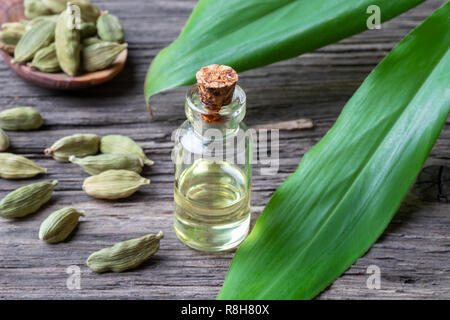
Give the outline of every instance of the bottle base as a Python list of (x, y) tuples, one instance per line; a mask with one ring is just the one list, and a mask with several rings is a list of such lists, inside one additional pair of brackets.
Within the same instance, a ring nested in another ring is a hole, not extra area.
[(193, 249), (201, 251), (214, 252), (230, 250), (238, 246), (246, 237), (248, 233), (250, 225), (250, 214), (248, 214), (246, 218), (234, 223), (218, 226), (209, 226), (194, 224), (191, 222), (175, 217), (174, 228), (179, 239), (185, 244)]

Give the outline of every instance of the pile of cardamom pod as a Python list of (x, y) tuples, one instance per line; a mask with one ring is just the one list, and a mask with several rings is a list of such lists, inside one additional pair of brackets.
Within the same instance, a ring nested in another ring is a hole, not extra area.
[(0, 32), (0, 48), (14, 55), (14, 63), (27, 63), (31, 67), (47, 73), (63, 72), (72, 77), (81, 72), (93, 72), (105, 69), (112, 65), (120, 53), (126, 49), (127, 45), (124, 41), (124, 33), (122, 25), (117, 17), (107, 12), (102, 12), (95, 6), (87, 0), (25, 0), (25, 16), (30, 19), (19, 22), (4, 23)]
[[(138, 190), (141, 186), (150, 184), (150, 180), (140, 176), (144, 165), (153, 165), (153, 161), (149, 160), (140, 146), (130, 138), (122, 135), (109, 135), (101, 138), (94, 134), (76, 134), (59, 139), (49, 148), (43, 152), (58, 161), (71, 162), (80, 166), (84, 171), (92, 176), (84, 180), (83, 187), (86, 193), (93, 197), (103, 199), (118, 199), (130, 196)], [(41, 167), (25, 157), (5, 152), (9, 148), (10, 142), (8, 137), (4, 131), (28, 131), (40, 128), (44, 122), (42, 115), (32, 107), (17, 107), (0, 111), (0, 178), (7, 179), (23, 179), (30, 178), (43, 173), (47, 173), (47, 169)], [(148, 259), (159, 249), (159, 241), (164, 236), (162, 232), (155, 235), (151, 234), (138, 238), (125, 241), (93, 253), (87, 260), (87, 265), (96, 272), (104, 272), (108, 271), (119, 272), (135, 268)], [(50, 182), (40, 182), (27, 185), (13, 191), (4, 197), (0, 202), (0, 217), (11, 219), (24, 217), (37, 211), (52, 198), (54, 188), (59, 182), (55, 180)], [(51, 214), (42, 222), (39, 232), (39, 239), (49, 243), (57, 243), (65, 240), (76, 227), (81, 216), (85, 216), (85, 212), (67, 207), (56, 211)]]

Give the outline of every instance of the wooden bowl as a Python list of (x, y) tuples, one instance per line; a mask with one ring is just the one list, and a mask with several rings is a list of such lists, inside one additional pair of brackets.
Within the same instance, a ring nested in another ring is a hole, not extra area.
[[(19, 63), (12, 64), (13, 57), (8, 53), (0, 49), (0, 54), (11, 69), (15, 71), (21, 77), (39, 86), (52, 89), (65, 90), (74, 90), (86, 88), (101, 84), (113, 78), (123, 70), (127, 59), (128, 50), (124, 50), (117, 58), (113, 64), (107, 69), (74, 77), (71, 77), (63, 73), (44, 73), (30, 67), (25, 64)], [(13, 22), (25, 19), (23, 0), (0, 0), (0, 25), (7, 22)]]

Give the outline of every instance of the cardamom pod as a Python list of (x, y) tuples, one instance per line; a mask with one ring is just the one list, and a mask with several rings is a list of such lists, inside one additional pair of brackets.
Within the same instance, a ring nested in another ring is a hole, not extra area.
[(68, 1), (73, 5), (80, 7), (81, 17), (84, 22), (91, 22), (96, 23), (101, 13), (101, 11), (94, 5), (90, 2), (86, 0), (67, 0)]
[(8, 149), (10, 145), (9, 137), (7, 135), (1, 128), (0, 130), (0, 151), (4, 151)]
[(30, 178), (35, 176), (41, 173), (45, 173), (48, 171), (46, 169), (39, 166), (32, 161), (22, 156), (17, 155), (9, 153), (0, 153), (0, 164), (1, 162), (0, 171), (0, 177), (6, 179), (19, 179)]
[(25, 31), (25, 26), (20, 23), (13, 22), (11, 23), (6, 23), (2, 25), (2, 31), (0, 31), (0, 49), (4, 50), (10, 54), (14, 54), (15, 48), (18, 42), (19, 42)]
[(16, 32), (21, 34), (25, 33), (26, 29), (26, 25), (22, 23), (18, 22), (8, 22), (3, 24), (2, 25), (2, 31), (7, 31)]
[(89, 195), (95, 198), (104, 199), (111, 199), (109, 200), (125, 198), (130, 196), (138, 190), (141, 186), (150, 184), (150, 180), (142, 177), (138, 174), (132, 171), (124, 170), (109, 170), (85, 179), (83, 185), (83, 190)]
[(24, 24), (17, 22), (11, 22), (2, 24), (2, 31), (0, 31), (0, 48), (12, 55), (14, 55), (15, 47), (22, 37), (26, 30), (26, 26)]
[(31, 107), (14, 107), (0, 112), (0, 128), (5, 130), (16, 131), (25, 131), (37, 129), (41, 127), (44, 121), (40, 113)]
[(14, 61), (19, 62), (26, 62), (32, 59), (36, 52), (43, 48), (48, 46), (54, 41), (55, 37), (55, 24), (53, 21), (46, 19), (47, 20), (42, 20), (33, 25), (29, 30), (24, 33), (17, 45), (15, 49), (14, 56)]
[(76, 227), (78, 223), (80, 216), (85, 216), (84, 211), (78, 211), (73, 208), (64, 208), (50, 214), (42, 223), (40, 227), (39, 234), (39, 238), (44, 241), (48, 243), (58, 243), (65, 240), (72, 232)]
[(118, 18), (114, 15), (110, 14), (106, 11), (98, 18), (97, 23), (97, 27), (98, 33), (101, 39), (105, 41), (116, 42), (120, 43), (124, 41), (124, 33), (123, 28)]
[(93, 253), (87, 258), (87, 265), (94, 271), (100, 273), (109, 271), (120, 272), (136, 268), (144, 262), (146, 261), (157, 252), (160, 246), (160, 239), (162, 239), (164, 235), (161, 230), (157, 235), (151, 234), (139, 238), (133, 239), (115, 244), (113, 247), (103, 249)]
[(44, 153), (48, 156), (52, 156), (57, 161), (67, 162), (70, 156), (74, 155), (75, 156), (82, 157), (97, 154), (99, 149), (100, 138), (94, 134), (76, 134), (74, 135), (68, 136), (60, 139), (53, 144), (49, 149), (45, 149)]
[(49, 201), (53, 193), (54, 187), (59, 183), (56, 180), (52, 182), (41, 182), (28, 185), (15, 190), (7, 195), (0, 203), (0, 216), (4, 218), (19, 218), (35, 212), (44, 204)]
[(108, 170), (126, 170), (133, 171), (137, 173), (142, 173), (143, 161), (138, 156), (130, 154), (131, 155), (121, 154), (101, 154), (103, 155), (90, 156), (82, 158), (78, 158), (74, 156), (69, 157), (69, 161), (80, 166), (87, 173), (91, 175), (96, 175)]
[(4, 51), (10, 55), (14, 55), (15, 47), (17, 46), (13, 45), (9, 45), (5, 44), (2, 42), (0, 42), (0, 49)]
[(44, 15), (48, 15), (52, 13), (50, 9), (41, 1), (43, 0), (25, 0), (24, 2), (25, 12), (25, 16), (31, 19), (35, 18), (36, 17)]
[(51, 45), (45, 48), (39, 50), (35, 55), (30, 65), (30, 66), (39, 70), (43, 72), (49, 73), (53, 73), (61, 71), (61, 69), (56, 53), (56, 47), (54, 42)]
[(82, 49), (82, 69), (88, 72), (92, 72), (105, 69), (109, 67), (116, 59), (121, 52), (127, 48), (128, 44), (120, 44), (109, 42), (100, 42), (102, 43), (93, 44)]
[(87, 47), (91, 45), (104, 42), (104, 41), (96, 37), (90, 37), (83, 40), (82, 43), (83, 48)]
[(71, 0), (41, 0), (44, 5), (53, 13), (60, 13), (66, 9), (67, 7), (67, 3)]
[(69, 4), (66, 10), (61, 14), (56, 25), (55, 37), (56, 51), (60, 66), (63, 71), (70, 76), (75, 76), (80, 66), (80, 52), (81, 48), (80, 37), (80, 31), (73, 26), (74, 17), (72, 16), (72, 12)]
[(102, 138), (100, 146), (101, 153), (108, 154), (134, 154), (138, 156), (143, 160), (144, 164), (150, 166), (154, 164), (154, 162), (148, 159), (142, 149), (135, 141), (128, 137), (121, 135), (107, 135)]
[(92, 22), (82, 22), (80, 26), (80, 33), (81, 39), (84, 39), (95, 36), (97, 33), (97, 31), (96, 24)]

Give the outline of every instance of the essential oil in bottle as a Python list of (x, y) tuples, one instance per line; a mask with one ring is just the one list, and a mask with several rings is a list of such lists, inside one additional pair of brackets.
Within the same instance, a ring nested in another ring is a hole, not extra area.
[(197, 85), (190, 88), (186, 96), (185, 110), (188, 120), (181, 125), (175, 136), (174, 158), (175, 166), (175, 184), (174, 188), (175, 216), (174, 226), (178, 237), (189, 246), (200, 251), (220, 251), (234, 248), (244, 240), (249, 230), (250, 214), (251, 169), (250, 165), (251, 145), (251, 135), (242, 121), (245, 115), (246, 99), (244, 91), (237, 85), (238, 75), (232, 68), (225, 66), (211, 65), (201, 69), (197, 74)]

